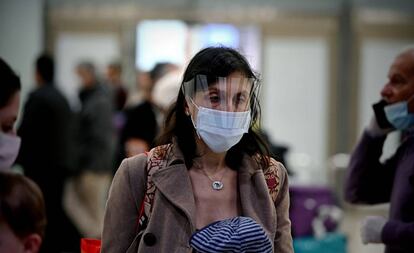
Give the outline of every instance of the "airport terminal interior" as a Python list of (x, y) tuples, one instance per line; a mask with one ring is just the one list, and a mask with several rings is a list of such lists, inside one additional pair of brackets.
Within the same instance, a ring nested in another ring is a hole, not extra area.
[[(24, 105), (35, 86), (34, 62), (41, 53), (46, 52), (53, 56), (55, 63), (55, 82), (74, 112), (82, 110), (78, 94), (81, 81), (76, 71), (78, 64), (85, 61), (93, 63), (98, 80), (106, 81), (109, 64), (115, 62), (122, 71), (120, 78), (126, 94), (124, 104), (121, 109), (131, 107), (145, 99), (144, 73), (150, 73), (158, 63), (168, 63), (174, 65), (177, 74), (174, 79), (179, 87), (182, 73), (189, 61), (200, 49), (210, 46), (224, 46), (234, 48), (243, 54), (260, 78), (261, 123), (258, 127), (268, 141), (276, 159), (282, 160), (289, 173), (289, 182), (291, 189), (291, 216), (294, 235), (293, 239), (296, 252), (309, 253), (318, 251), (306, 251), (306, 244), (315, 243), (333, 253), (372, 253), (383, 252), (384, 244), (363, 244), (360, 235), (360, 225), (364, 217), (374, 215), (388, 217), (389, 204), (369, 205), (350, 204), (344, 200), (344, 188), (351, 154), (373, 115), (372, 105), (381, 99), (381, 89), (387, 81), (389, 67), (398, 53), (414, 44), (414, 1), (408, 0), (159, 0), (0, 0), (0, 57), (7, 61), (20, 77), (22, 85), (20, 115), (16, 123), (17, 129), (21, 121)], [(388, 135), (383, 149), (382, 162), (394, 154), (402, 139), (400, 132), (395, 131)], [(158, 93), (159, 99), (176, 98), (177, 90), (172, 87), (172, 93)], [(310, 215), (305, 221), (296, 215)], [(327, 237), (337, 241), (330, 246)], [(16, 166), (15, 170), (25, 170)]]

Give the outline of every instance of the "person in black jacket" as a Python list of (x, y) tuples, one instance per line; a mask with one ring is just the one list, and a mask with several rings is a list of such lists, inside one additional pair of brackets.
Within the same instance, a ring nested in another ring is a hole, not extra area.
[(118, 164), (124, 158), (133, 156), (146, 151), (153, 147), (155, 139), (158, 133), (160, 124), (158, 121), (158, 112), (154, 105), (152, 97), (152, 91), (156, 82), (162, 77), (173, 70), (177, 69), (177, 66), (171, 63), (165, 62), (160, 62), (155, 65), (152, 70), (148, 72), (149, 78), (148, 84), (140, 84), (143, 95), (143, 101), (136, 105), (125, 110), (125, 116), (126, 118), (124, 127), (122, 131), (120, 140), (121, 144), (121, 159), (118, 159)]
[(75, 250), (80, 237), (76, 229), (70, 222), (63, 210), (62, 203), (63, 187), (65, 180), (73, 166), (72, 147), (71, 141), (72, 137), (72, 114), (68, 102), (58, 89), (54, 85), (54, 63), (52, 58), (47, 55), (41, 55), (36, 62), (36, 88), (30, 95), (24, 107), (23, 117), (20, 125), (18, 129), (18, 134), (22, 139), (20, 151), (16, 162), (22, 166), (25, 174), (38, 184), (44, 195), (48, 222), (46, 229), (45, 240), (42, 246), (41, 252), (57, 252)]

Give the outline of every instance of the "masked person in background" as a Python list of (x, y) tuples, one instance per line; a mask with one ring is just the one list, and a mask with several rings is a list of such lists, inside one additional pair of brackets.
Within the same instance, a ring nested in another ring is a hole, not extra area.
[(21, 86), (19, 77), (17, 76), (4, 60), (0, 58), (0, 170), (10, 169), (14, 162), (18, 154), (20, 145), (20, 138), (16, 134), (14, 128), (14, 124), (17, 118), (20, 100), (20, 92)]
[[(349, 167), (349, 173), (346, 184), (346, 200), (352, 203), (376, 204), (390, 202), (390, 213), (388, 218), (376, 216), (369, 216), (362, 222), (361, 233), (363, 243), (385, 243), (387, 253), (403, 253), (414, 252), (414, 125), (414, 47), (404, 51), (396, 57), (389, 70), (388, 77), (389, 79), (381, 91), (382, 100), (373, 106), (375, 114), (353, 153)], [(402, 142), (395, 154), (389, 159), (383, 163), (380, 162), (384, 142), (388, 133), (395, 130), (401, 130), (405, 132)]]
[[(141, 154), (123, 161), (113, 180), (106, 208), (102, 238), (102, 252), (269, 252), (293, 252), (290, 225), (288, 214), (289, 206), (288, 179), (284, 166), (269, 157), (268, 151), (252, 128), (257, 123), (259, 115), (258, 90), (260, 83), (244, 57), (234, 49), (222, 47), (211, 47), (202, 50), (193, 57), (186, 69), (177, 98), (166, 117), (165, 128), (160, 140), (161, 145), (154, 148), (147, 155)], [(146, 221), (137, 224), (138, 219)]]
[[(121, 154), (122, 158), (129, 157), (148, 151), (154, 146), (154, 141), (159, 131), (159, 125), (157, 120), (158, 116), (157, 108), (154, 105), (152, 94), (154, 87), (159, 80), (168, 73), (175, 70), (177, 67), (171, 63), (164, 62), (155, 64), (155, 65), (151, 71), (147, 74), (149, 78), (144, 82), (140, 84), (140, 89), (143, 95), (143, 101), (140, 103), (125, 110), (125, 114), (126, 118), (124, 127), (122, 131), (120, 140), (121, 144)], [(141, 75), (141, 81), (144, 81)]]
[(168, 111), (169, 107), (176, 101), (178, 92), (180, 89), (182, 77), (182, 72), (183, 72), (180, 68), (176, 68), (178, 69), (173, 70), (166, 74), (155, 83), (152, 92), (152, 99), (154, 104), (160, 112), (160, 120), (158, 120), (160, 123), (160, 128), (162, 128), (162, 124), (164, 120), (164, 116)]

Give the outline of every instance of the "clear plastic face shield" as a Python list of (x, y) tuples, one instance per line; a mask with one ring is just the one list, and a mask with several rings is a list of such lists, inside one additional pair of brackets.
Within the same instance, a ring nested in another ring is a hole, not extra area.
[(253, 78), (246, 78), (240, 73), (236, 72), (226, 77), (211, 77), (204, 75), (198, 75), (191, 80), (183, 84), (182, 89), (185, 96), (191, 118), (197, 133), (213, 151), (218, 152), (226, 151), (238, 142), (249, 129), (251, 118), (251, 109), (255, 110), (256, 106), (258, 87)]
[(254, 78), (246, 78), (239, 74), (233, 74), (228, 77), (217, 77), (211, 78), (204, 75), (198, 75), (193, 79), (185, 83), (182, 88), (187, 102), (188, 103), (207, 108), (217, 110), (231, 112), (243, 112), (249, 110), (252, 96), (254, 92)]

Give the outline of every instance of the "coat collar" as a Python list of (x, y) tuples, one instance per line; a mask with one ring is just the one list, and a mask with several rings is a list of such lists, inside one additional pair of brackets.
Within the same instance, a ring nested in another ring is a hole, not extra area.
[(175, 206), (184, 212), (191, 225), (192, 231), (195, 231), (195, 219), (196, 211), (194, 195), (190, 178), (188, 172), (188, 170), (184, 162), (184, 157), (176, 142), (174, 141), (166, 157), (167, 161), (166, 166), (158, 170), (152, 175), (152, 179), (158, 190)]
[[(188, 170), (184, 163), (184, 159), (182, 153), (178, 148), (178, 146), (173, 144), (166, 166), (160, 169), (153, 174), (152, 179), (159, 191), (175, 206), (184, 212), (191, 225), (192, 232), (195, 232), (196, 211), (194, 195), (192, 188), (192, 184), (188, 172)], [(266, 184), (257, 184), (257, 177), (263, 177), (263, 174), (254, 160), (249, 155), (244, 155), (242, 165), (239, 169), (238, 174), (238, 183), (242, 213), (243, 216), (247, 216), (261, 222), (269, 232), (272, 231), (272, 226), (275, 227), (272, 221), (264, 221), (261, 212), (263, 205), (269, 204), (268, 193)]]
[(248, 216), (261, 223), (265, 230), (273, 237), (276, 231), (276, 212), (273, 201), (271, 199), (268, 188), (263, 171), (252, 157), (245, 155), (238, 176), (238, 183), (242, 213), (243, 216)]

